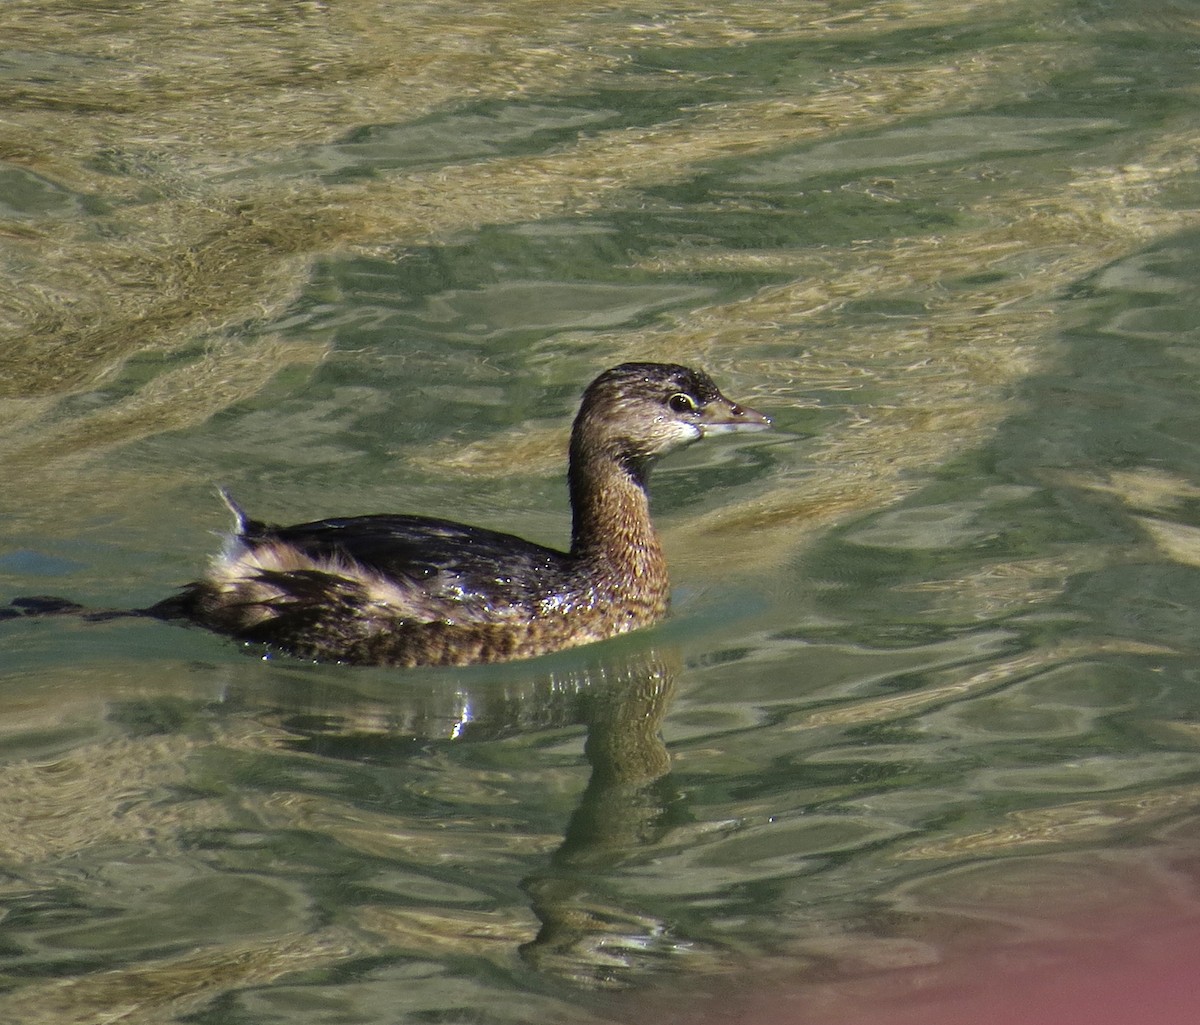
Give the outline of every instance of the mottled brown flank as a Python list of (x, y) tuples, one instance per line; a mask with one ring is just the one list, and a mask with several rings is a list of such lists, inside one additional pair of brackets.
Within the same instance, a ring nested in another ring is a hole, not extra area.
[(239, 529), (228, 551), (215, 561), (209, 575), (148, 611), (163, 618), (187, 618), (215, 631), (313, 660), (403, 666), (490, 663), (532, 656), (599, 640), (658, 622), (669, 608), (669, 578), (661, 546), (651, 520), (645, 483), (653, 460), (712, 431), (765, 428), (771, 421), (724, 398), (705, 374), (671, 364), (624, 364), (602, 374), (586, 391), (572, 432), (568, 473), (573, 512), (572, 545), (567, 552), (537, 546), (514, 536), (431, 518), (383, 515), (327, 520), (281, 528), (251, 520), (235, 506)]
[(665, 592), (639, 610), (582, 610), (567, 616), (548, 617), (517, 624), (484, 624), (458, 625), (444, 622), (422, 623), (388, 623), (386, 629), (359, 634), (345, 628), (354, 622), (350, 619), (319, 624), (311, 634), (280, 645), (295, 656), (326, 661), (334, 651), (338, 660), (349, 663), (412, 667), (427, 665), (457, 666), (500, 662), (529, 657), (597, 641), (656, 622), (665, 614), (669, 603)]

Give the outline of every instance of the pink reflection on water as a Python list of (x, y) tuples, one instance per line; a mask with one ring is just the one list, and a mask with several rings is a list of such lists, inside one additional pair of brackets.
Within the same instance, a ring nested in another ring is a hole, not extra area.
[(1163, 923), (1148, 919), (1107, 940), (1052, 942), (1019, 950), (980, 950), (944, 961), (935, 969), (904, 969), (838, 985), (789, 983), (773, 975), (726, 998), (716, 997), (668, 1019), (690, 1025), (1197, 1025), (1200, 1021), (1200, 922)]
[[(814, 971), (810, 942), (798, 950), (793, 972), (779, 966), (711, 983), (705, 999), (673, 997), (635, 1020), (653, 1017), (668, 1025), (1200, 1025), (1200, 867), (1191, 851), (1182, 857), (1175, 851), (1130, 850), (1059, 859), (1056, 871), (1074, 862), (1080, 887), (1027, 888), (1019, 899), (1002, 886), (975, 889), (976, 904), (965, 902), (967, 886), (955, 886), (953, 874), (926, 878), (921, 911), (896, 931), (932, 955), (897, 968), (831, 964)], [(998, 877), (1046, 880), (1045, 862), (1021, 864), (998, 862)], [(860, 947), (869, 948), (874, 938), (862, 935)]]

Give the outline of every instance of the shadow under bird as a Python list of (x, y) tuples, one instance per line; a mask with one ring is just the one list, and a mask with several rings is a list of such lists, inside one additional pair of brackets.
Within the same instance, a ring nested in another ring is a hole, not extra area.
[[(656, 458), (712, 434), (770, 428), (770, 417), (726, 399), (706, 373), (675, 364), (627, 363), (605, 371), (586, 388), (571, 434), (568, 475), (573, 522), (570, 550), (560, 552), (508, 534), (436, 518), (386, 514), (327, 519), (291, 526), (275, 526), (252, 518), (225, 494), (236, 521), (236, 531), (204, 577), (162, 602), (132, 614), (190, 621), (217, 632), (310, 660), (393, 666), (462, 665), (513, 660), (604, 639), (655, 623), (665, 615), (670, 600), (667, 567), (649, 512), (647, 477)], [(55, 599), (26, 599), (23, 613), (78, 611), (78, 606), (37, 609), (34, 604)]]

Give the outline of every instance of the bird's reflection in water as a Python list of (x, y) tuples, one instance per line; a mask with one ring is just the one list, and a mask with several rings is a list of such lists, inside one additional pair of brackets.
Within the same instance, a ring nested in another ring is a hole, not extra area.
[[(413, 758), (447, 745), (482, 744), (581, 725), (587, 730), (584, 750), (591, 774), (557, 849), (543, 866), (519, 881), (541, 926), (535, 937), (519, 947), (527, 965), (591, 986), (618, 986), (627, 974), (661, 970), (675, 954), (694, 951), (693, 945), (672, 936), (667, 925), (620, 893), (619, 870), (649, 856), (674, 826), (687, 821), (686, 805), (671, 778), (671, 761), (660, 732), (682, 662), (672, 648), (614, 651), (607, 646), (583, 665), (576, 656), (535, 673), (518, 665), (466, 674), (440, 670), (415, 674), (355, 673), (344, 677), (300, 667), (259, 680), (252, 693), (245, 690), (227, 699), (283, 727), (286, 748), (328, 758), (402, 767)], [(515, 813), (518, 820), (537, 821), (539, 808)]]
[(592, 772), (587, 786), (569, 821), (563, 841), (544, 870), (531, 874), (523, 884), (542, 927), (535, 939), (522, 947), (522, 955), (531, 965), (595, 985), (613, 984), (626, 969), (648, 959), (656, 962), (676, 948), (664, 924), (645, 913), (629, 910), (606, 883), (609, 873), (658, 843), (674, 824), (686, 817), (681, 797), (670, 779), (670, 757), (659, 731), (678, 675), (679, 660), (676, 652), (649, 651), (610, 668), (605, 681), (581, 694), (580, 711), (588, 732), (584, 750)]

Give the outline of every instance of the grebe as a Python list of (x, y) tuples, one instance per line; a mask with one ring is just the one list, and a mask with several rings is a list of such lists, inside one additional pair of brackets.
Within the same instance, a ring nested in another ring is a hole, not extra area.
[(646, 481), (652, 463), (663, 454), (712, 434), (770, 427), (768, 416), (727, 400), (705, 373), (674, 364), (627, 363), (605, 371), (586, 389), (571, 433), (568, 476), (573, 522), (570, 551), (553, 550), (508, 534), (434, 518), (387, 514), (328, 519), (292, 526), (274, 526), (251, 518), (226, 494), (237, 530), (206, 576), (144, 612), (162, 619), (185, 618), (215, 631), (310, 660), (394, 666), (461, 665), (519, 659), (606, 638), (660, 621), (669, 606), (669, 584), (664, 556), (650, 516)]

